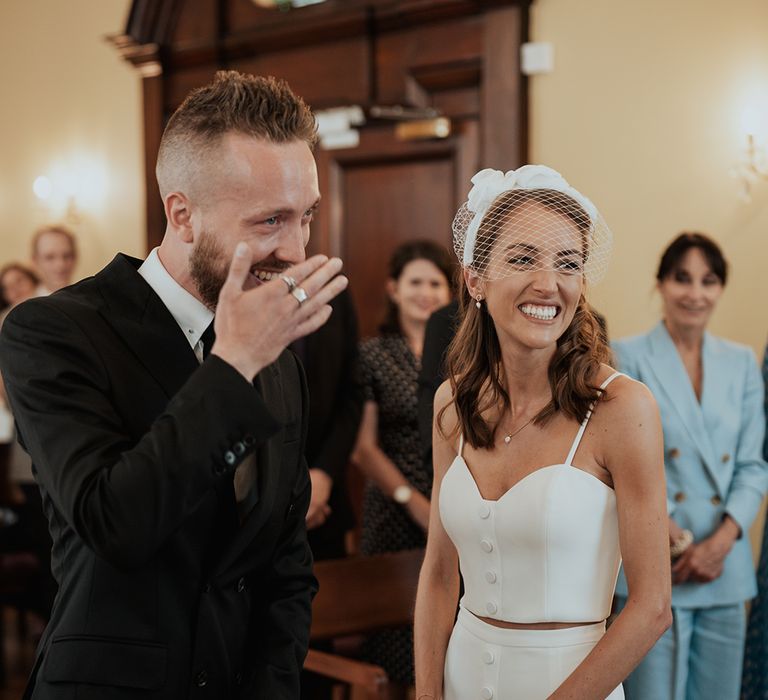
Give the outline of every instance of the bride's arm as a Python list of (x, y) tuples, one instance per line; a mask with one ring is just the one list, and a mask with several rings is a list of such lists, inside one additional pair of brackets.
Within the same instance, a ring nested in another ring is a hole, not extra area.
[[(419, 581), (415, 612), (414, 640), (415, 650), (416, 698), (436, 700), (442, 699), (444, 659), (455, 618), (459, 589), (458, 556), (454, 546), (444, 529), (439, 514), (439, 496), (442, 479), (455, 456), (455, 446), (443, 437), (437, 426), (438, 415), (450, 399), (450, 388), (446, 382), (438, 389), (435, 398), (433, 445), (434, 480), (427, 546)], [(455, 415), (450, 407), (445, 414), (445, 424), (448, 429), (455, 423)]]
[(585, 659), (551, 696), (549, 700), (604, 700), (632, 671), (672, 622), (671, 607), (671, 581), (663, 451), (663, 437), (659, 414), (654, 398), (644, 385), (629, 379), (613, 382), (608, 392), (609, 400), (600, 401), (593, 420), (601, 413), (599, 426), (594, 426), (601, 442), (600, 448), (613, 480), (617, 503), (621, 552), (628, 585), (628, 602), (600, 641)]

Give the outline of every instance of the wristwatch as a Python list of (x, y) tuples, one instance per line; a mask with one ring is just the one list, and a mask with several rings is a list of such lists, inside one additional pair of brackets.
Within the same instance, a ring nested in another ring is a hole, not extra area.
[(392, 495), (393, 500), (397, 503), (403, 505), (408, 504), (411, 499), (413, 494), (413, 488), (407, 485), (401, 485), (396, 487)]

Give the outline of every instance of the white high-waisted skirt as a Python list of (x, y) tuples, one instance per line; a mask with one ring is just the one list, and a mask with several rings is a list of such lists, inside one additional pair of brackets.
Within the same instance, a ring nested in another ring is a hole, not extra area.
[[(605, 631), (605, 623), (599, 623), (557, 630), (524, 630), (499, 628), (485, 622), (461, 607), (450, 639), (446, 656), (444, 678), (444, 700), (545, 700), (578, 666), (602, 637)], [(621, 685), (609, 695), (607, 700), (623, 700), (624, 694)]]

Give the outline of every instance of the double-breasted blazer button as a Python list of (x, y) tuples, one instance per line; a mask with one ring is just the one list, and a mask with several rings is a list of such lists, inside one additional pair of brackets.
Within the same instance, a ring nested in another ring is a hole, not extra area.
[(237, 585), (237, 591), (238, 593), (242, 593), (246, 591), (247, 587), (246, 578), (242, 577), (238, 580)]
[(730, 454), (728, 453), (724, 453), (721, 458), (722, 463), (727, 463), (730, 459)]
[(239, 441), (233, 445), (233, 450), (237, 456), (241, 456), (245, 453), (246, 449), (244, 442)]
[(234, 465), (237, 459), (235, 454), (232, 450), (227, 450), (224, 454), (223, 458), (226, 463), (230, 466)]
[(208, 678), (207, 673), (204, 669), (195, 676), (195, 684), (199, 687), (206, 687)]
[(722, 500), (718, 495), (714, 495), (710, 500), (712, 504), (713, 505), (717, 506), (721, 504)]
[(686, 497), (686, 495), (682, 492), (676, 492), (673, 497), (675, 502), (680, 503), (684, 501)]
[(672, 459), (677, 459), (680, 455), (680, 450), (677, 448), (672, 447), (674, 448), (670, 448), (667, 452), (668, 457)]

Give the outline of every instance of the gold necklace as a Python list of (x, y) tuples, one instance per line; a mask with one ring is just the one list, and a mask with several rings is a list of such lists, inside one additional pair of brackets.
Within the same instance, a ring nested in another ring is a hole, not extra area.
[(530, 424), (531, 424), (536, 416), (536, 414), (525, 423), (519, 428), (513, 432), (509, 434), (505, 435), (503, 439), (505, 444), (509, 444), (512, 438), (514, 437)]

